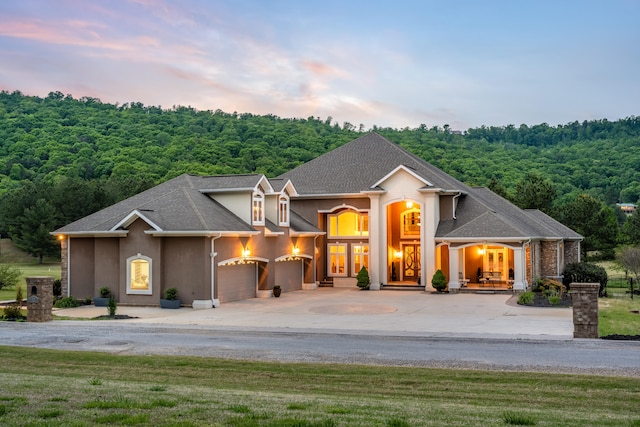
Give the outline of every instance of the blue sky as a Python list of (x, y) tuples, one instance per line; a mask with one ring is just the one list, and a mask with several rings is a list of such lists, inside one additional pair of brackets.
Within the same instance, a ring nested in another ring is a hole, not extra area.
[(78, 97), (89, 96), (111, 103), (140, 102), (165, 108), (180, 105), (201, 109), (273, 114), (283, 117), (331, 117), (340, 124), (389, 127), (444, 126), (462, 130), (472, 127), (547, 123), (553, 125), (592, 119), (616, 119), (639, 115), (640, 93), (640, 0), (625, 0), (398, 1), (157, 0), (1, 0), (0, 5), (0, 89), (45, 97), (52, 90)]

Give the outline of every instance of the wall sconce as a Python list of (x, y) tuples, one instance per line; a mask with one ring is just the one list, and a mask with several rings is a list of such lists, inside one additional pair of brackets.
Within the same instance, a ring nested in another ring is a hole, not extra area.
[(394, 255), (396, 259), (401, 259), (402, 257), (402, 253), (403, 255), (402, 251), (396, 251), (395, 250)]
[(64, 240), (65, 238), (65, 236), (63, 235), (59, 235), (58, 238), (60, 241)]
[(248, 248), (244, 248), (242, 251), (242, 257), (245, 258), (249, 257), (250, 253), (250, 250)]
[(479, 248), (481, 249), (478, 249), (478, 253), (479, 255), (483, 255), (485, 254), (485, 250), (483, 248)]
[(300, 251), (300, 250), (297, 246), (295, 247), (294, 247), (292, 252), (294, 255), (298, 255)]
[(406, 201), (406, 207), (407, 209), (411, 209), (413, 206), (413, 202), (411, 201)]

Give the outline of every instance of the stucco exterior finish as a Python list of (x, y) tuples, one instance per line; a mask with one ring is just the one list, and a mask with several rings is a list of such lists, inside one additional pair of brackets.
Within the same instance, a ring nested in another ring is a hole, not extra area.
[(92, 295), (98, 295), (99, 289), (104, 286), (109, 287), (114, 297), (118, 300), (120, 296), (119, 272), (122, 264), (119, 257), (119, 248), (120, 238), (94, 238), (95, 256), (95, 260), (94, 291)]
[(94, 238), (75, 238), (70, 240), (70, 250), (69, 271), (68, 278), (71, 283), (71, 295), (77, 298), (83, 298), (87, 296), (93, 297), (98, 296), (95, 284), (95, 273)]
[(161, 296), (167, 288), (178, 288), (178, 298), (187, 304), (194, 300), (206, 300), (211, 298), (210, 275), (211, 271), (210, 254), (210, 239), (203, 237), (164, 237), (163, 241), (162, 272), (164, 278)]

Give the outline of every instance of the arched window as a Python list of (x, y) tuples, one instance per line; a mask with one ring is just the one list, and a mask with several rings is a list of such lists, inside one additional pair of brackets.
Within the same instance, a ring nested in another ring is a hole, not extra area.
[(350, 210), (346, 210), (337, 214), (333, 214), (328, 216), (329, 237), (359, 237), (368, 236), (369, 232), (368, 227), (368, 214)]
[(252, 215), (252, 219), (253, 225), (265, 225), (264, 212), (264, 197), (261, 193), (255, 192), (257, 193), (253, 193), (252, 202), (252, 209), (253, 207)]
[(151, 258), (138, 254), (127, 259), (127, 294), (133, 294), (152, 295), (152, 262)]
[(286, 195), (282, 195), (279, 197), (278, 212), (279, 226), (289, 226), (289, 199)]

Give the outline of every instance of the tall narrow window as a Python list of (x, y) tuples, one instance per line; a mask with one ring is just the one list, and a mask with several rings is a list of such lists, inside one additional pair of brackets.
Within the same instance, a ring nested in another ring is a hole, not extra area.
[(416, 237), (420, 235), (420, 229), (421, 223), (420, 214), (420, 210), (415, 208), (404, 211), (401, 215), (401, 237), (404, 238), (412, 237)]
[(353, 261), (352, 276), (356, 276), (359, 271), (364, 267), (368, 269), (369, 267), (368, 263), (369, 257), (369, 245), (364, 245), (352, 245), (352, 259)]
[(252, 208), (253, 209), (252, 214), (253, 225), (265, 225), (264, 214), (264, 196), (259, 193), (253, 193)]
[(328, 244), (328, 272), (329, 276), (347, 276), (346, 261), (346, 256), (347, 244)]
[(285, 195), (279, 197), (279, 226), (289, 226), (289, 200)]
[(152, 295), (152, 263), (151, 259), (145, 256), (139, 254), (135, 256), (127, 259), (127, 294), (135, 294)]

